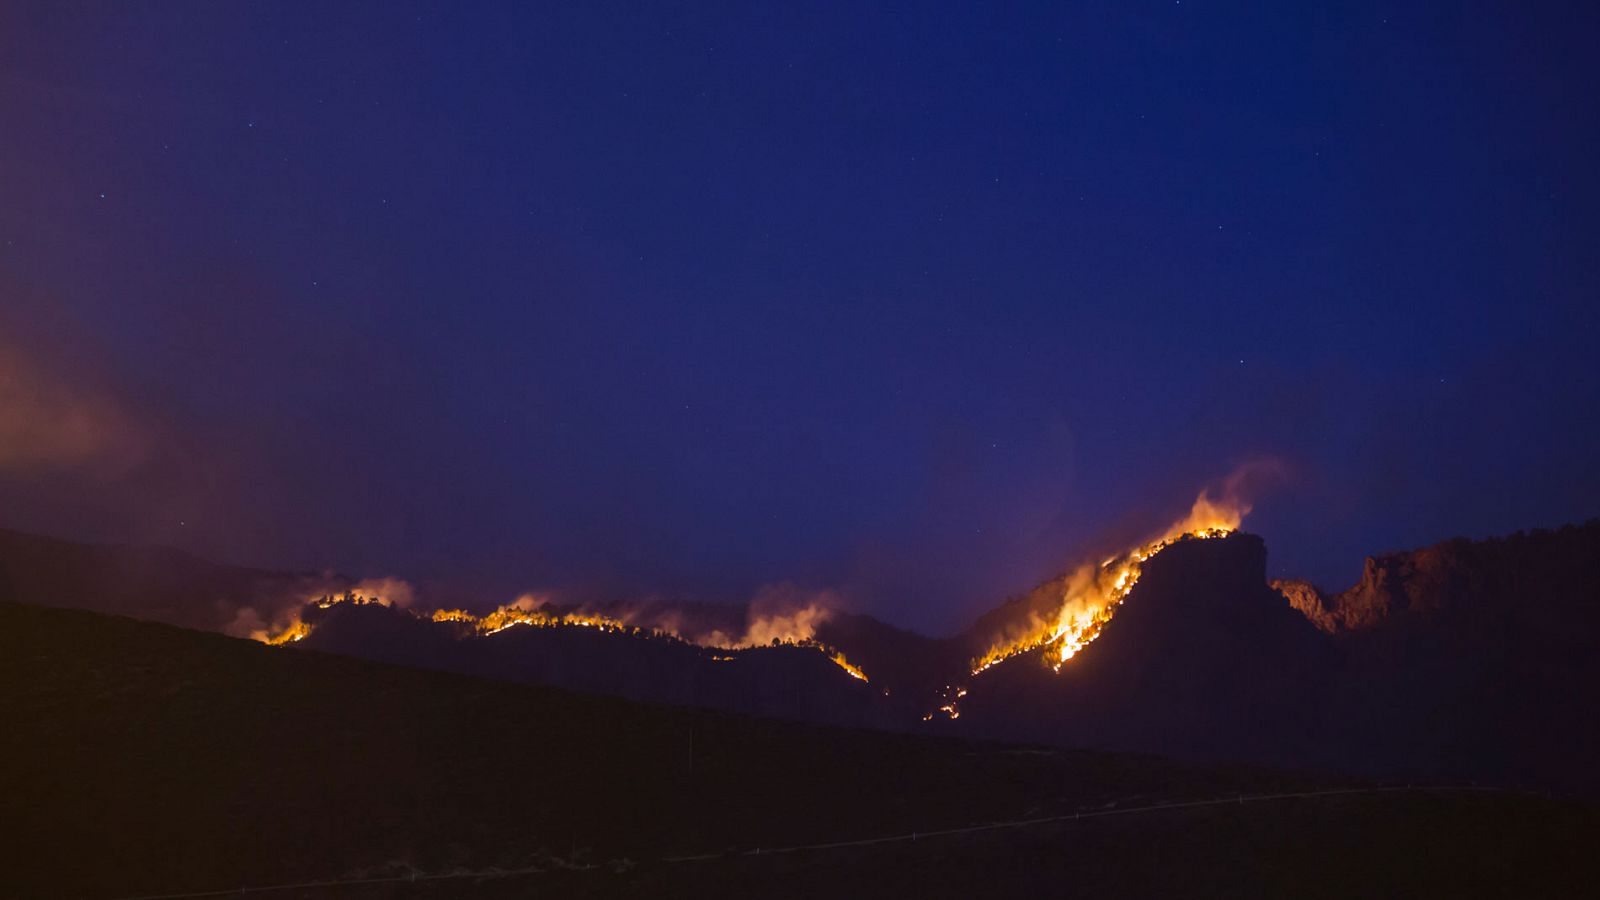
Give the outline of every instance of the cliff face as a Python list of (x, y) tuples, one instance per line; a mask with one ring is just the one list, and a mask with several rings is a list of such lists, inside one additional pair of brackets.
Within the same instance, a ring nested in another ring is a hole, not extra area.
[(1585, 523), (1473, 542), (1460, 538), (1417, 550), (1369, 557), (1357, 584), (1331, 596), (1305, 581), (1273, 581), (1273, 586), (1316, 627), (1329, 634), (1348, 635), (1385, 629), (1433, 626), (1444, 628), (1497, 625), (1519, 632), (1530, 628), (1569, 635), (1573, 629), (1591, 637), (1600, 637), (1600, 519)]
[(1558, 786), (1585, 791), (1600, 791), (1600, 777), (1589, 760), (1600, 739), (1595, 711), (1600, 705), (1600, 521), (1479, 541), (1457, 539), (1414, 551), (1368, 558), (1359, 582), (1331, 596), (1304, 582), (1275, 582), (1273, 586), (1308, 621), (1334, 638), (1342, 658), (1328, 707), (1325, 764), (1380, 773)]
[(1452, 542), (1420, 550), (1366, 558), (1362, 577), (1353, 587), (1330, 596), (1309, 582), (1298, 580), (1274, 580), (1271, 585), (1287, 598), (1291, 607), (1299, 611), (1322, 632), (1336, 635), (1376, 628), (1393, 619), (1434, 614), (1446, 605), (1459, 601), (1465, 577), (1471, 567), (1470, 554)]
[(1271, 586), (1288, 600), (1290, 607), (1302, 614), (1313, 626), (1327, 634), (1335, 634), (1343, 630), (1340, 622), (1330, 607), (1328, 596), (1310, 582), (1293, 579), (1281, 579), (1271, 581)]

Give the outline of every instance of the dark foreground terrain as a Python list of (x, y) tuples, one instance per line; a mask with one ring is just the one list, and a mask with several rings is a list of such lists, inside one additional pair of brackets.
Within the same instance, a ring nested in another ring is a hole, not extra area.
[[(90, 613), (0, 603), (0, 786), (7, 836), (0, 844), (0, 896), (93, 898), (223, 891), (313, 881), (348, 883), (244, 895), (324, 897), (711, 896), (1037, 896), (1083, 891), (1096, 895), (1577, 895), (1590, 883), (1579, 863), (1600, 833), (1593, 807), (1532, 795), (1427, 790), (1250, 799), (1369, 786), (1255, 768), (1181, 765), (1150, 757), (1051, 750), (820, 727), (663, 707), (302, 652)], [(1051, 817), (1067, 819), (943, 835), (929, 832)], [(1170, 809), (1144, 807), (1231, 798), (1234, 802)], [(826, 848), (788, 849), (882, 837), (896, 840)]]

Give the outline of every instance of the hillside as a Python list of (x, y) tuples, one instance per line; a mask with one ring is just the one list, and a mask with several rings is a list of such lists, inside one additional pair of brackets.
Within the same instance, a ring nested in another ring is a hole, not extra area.
[(1202, 758), (1229, 758), (1304, 762), (1320, 741), (1325, 693), (1337, 660), (1326, 639), (1283, 601), (1265, 582), (1266, 544), (1256, 535), (1237, 533), (1221, 539), (1177, 542), (1152, 558), (1137, 584), (1095, 642), (1055, 672), (1028, 655), (968, 678), (959, 721), (946, 724), (962, 733), (1007, 737), (1071, 746), (1113, 747)]
[(276, 571), (218, 564), (173, 548), (83, 543), (0, 528), (0, 602), (16, 602), (100, 611), (193, 628), (244, 635), (265, 623), (256, 614), (281, 607), (287, 598), (303, 598), (342, 587), (349, 581), (335, 576)]
[(1338, 646), (1340, 667), (1329, 702), (1328, 721), (1339, 726), (1326, 745), (1325, 759), (1353, 768), (1410, 776), (1492, 779), (1502, 783), (1550, 785), (1569, 790), (1600, 792), (1600, 774), (1592, 764), (1600, 736), (1600, 590), (1600, 520), (1481, 541), (1458, 539), (1418, 550), (1368, 558), (1358, 584), (1332, 595), (1302, 582), (1274, 584)]
[(296, 650), (318, 650), (376, 660), (643, 700), (826, 723), (865, 726), (894, 725), (881, 690), (850, 675), (812, 647), (770, 646), (731, 651), (704, 648), (661, 634), (580, 627), (515, 627), (487, 635), (376, 604), (338, 604), (326, 610), (311, 609), (305, 614), (316, 624), (309, 636), (291, 646)]
[[(1031, 896), (1061, 878), (1099, 886), (1101, 895), (1139, 896), (1196, 876), (1264, 895), (1294, 881), (1310, 894), (1374, 883), (1502, 888), (1560, 877), (1594, 826), (1593, 810), (1499, 795), (1399, 794), (1242, 804), (1070, 823), (799, 854), (724, 857), (720, 854), (1185, 800), (1328, 788), (1338, 781), (1257, 769), (1185, 766), (1150, 757), (1056, 751), (810, 726), (669, 708), (285, 649), (90, 613), (0, 603), (0, 784), (13, 828), (0, 857), (7, 895), (96, 897), (213, 890), (315, 879), (533, 867), (546, 872), (514, 879), (295, 891), (294, 896), (523, 896), (529, 889), (575, 896), (664, 894), (806, 896), (847, 886), (852, 897), (886, 895), (912, 879), (934, 895), (987, 883), (989, 896)], [(664, 856), (717, 854), (695, 863), (664, 863)]]

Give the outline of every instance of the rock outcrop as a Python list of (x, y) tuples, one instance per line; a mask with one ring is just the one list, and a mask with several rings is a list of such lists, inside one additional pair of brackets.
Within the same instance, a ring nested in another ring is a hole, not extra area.
[(1520, 631), (1529, 626), (1563, 632), (1576, 628), (1593, 637), (1600, 637), (1596, 592), (1600, 592), (1600, 519), (1552, 530), (1542, 529), (1479, 541), (1458, 538), (1421, 549), (1367, 558), (1359, 582), (1340, 593), (1328, 594), (1308, 582), (1282, 579), (1271, 584), (1295, 608), (1324, 633), (1342, 635), (1431, 623), (1446, 627), (1467, 622), (1496, 623)]

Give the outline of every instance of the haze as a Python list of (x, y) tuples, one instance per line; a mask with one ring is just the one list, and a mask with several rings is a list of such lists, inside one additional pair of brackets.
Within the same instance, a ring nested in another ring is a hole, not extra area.
[(597, 4), (507, 14), (388, 2), (265, 6), (5, 4), (0, 29), (0, 525), (76, 538), (167, 543), (230, 561), (410, 578), (440, 593), (502, 603), (531, 588), (740, 600), (781, 581), (837, 592), (854, 608), (935, 633), (1061, 570), (1107, 534), (1171, 522), (1206, 484), (1265, 459), (1281, 472), (1245, 525), (1269, 539), (1271, 572), (1345, 586), (1367, 552), (1585, 519), (1600, 502), (1596, 294), (1600, 76), (1588, 41), (1596, 13), (1554, 5), (1398, 10), (1381, 3), (1223, 10), (1195, 2), (921, 16), (856, 7), (772, 12), (701, 3), (624, 16)]

